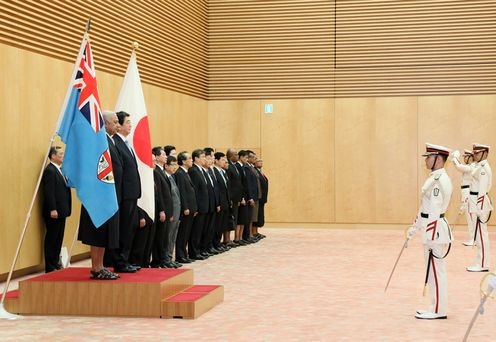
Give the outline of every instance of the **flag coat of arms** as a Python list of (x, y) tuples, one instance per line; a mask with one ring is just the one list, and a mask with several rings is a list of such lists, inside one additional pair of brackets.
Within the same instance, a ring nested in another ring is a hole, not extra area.
[(154, 167), (151, 154), (151, 148), (150, 132), (146, 107), (134, 49), (129, 60), (128, 66), (115, 107), (115, 112), (124, 111), (130, 115), (132, 127), (131, 132), (127, 138), (135, 152), (138, 169), (141, 181), (141, 196), (138, 200), (138, 206), (145, 211), (153, 221), (155, 214), (155, 198), (153, 170)]
[(112, 165), (104, 125), (95, 72), (95, 67), (90, 42), (86, 34), (83, 39), (62, 109), (63, 116), (58, 129), (58, 133), (66, 146), (65, 154), (62, 169), (63, 174), (67, 177), (68, 185), (76, 190), (78, 197), (88, 213), (95, 227), (99, 227), (115, 214), (118, 208), (115, 186), (112, 169)]

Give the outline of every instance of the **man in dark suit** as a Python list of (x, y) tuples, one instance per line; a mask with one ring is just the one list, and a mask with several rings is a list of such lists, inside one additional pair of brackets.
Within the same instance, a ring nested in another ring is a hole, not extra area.
[[(119, 247), (119, 211), (116, 212), (110, 219), (97, 229), (94, 225), (85, 208), (81, 205), (81, 213), (79, 225), (78, 239), (83, 243), (90, 246), (90, 251), (92, 263), (91, 273), (93, 278), (107, 280), (111, 280), (119, 278), (116, 274), (104, 268), (104, 259), (105, 251), (113, 250)], [(103, 114), (108, 145), (112, 163), (112, 169), (118, 205), (120, 205), (122, 198), (122, 176), (123, 172), (122, 163), (122, 159), (115, 145), (113, 138), (119, 127), (118, 119), (114, 111), (104, 111)], [(111, 253), (107, 252), (107, 259)], [(111, 264), (110, 260), (107, 264)]]
[(257, 159), (257, 155), (253, 151), (247, 150), (248, 154), (248, 162), (244, 164), (245, 172), (246, 174), (249, 198), (249, 205), (253, 199), (252, 212), (249, 222), (245, 227), (244, 232), (245, 232), (244, 239), (252, 242), (256, 242), (259, 240), (254, 237), (254, 233), (253, 222), (257, 221), (258, 218), (259, 200), (261, 197), (261, 188), (259, 176), (255, 169), (254, 164)]
[(191, 179), (189, 175), (188, 170), (192, 167), (193, 161), (191, 156), (185, 151), (182, 151), (177, 157), (179, 167), (174, 175), (179, 190), (181, 205), (181, 209), (180, 222), (176, 242), (176, 261), (180, 263), (190, 263), (195, 260), (188, 258), (187, 246), (190, 238), (192, 226), (194, 218), (197, 214), (197, 206), (195, 190)]
[(244, 238), (247, 232), (245, 229), (246, 225), (249, 225), (252, 213), (252, 208), (254, 204), (253, 200), (249, 202), (250, 196), (248, 185), (246, 169), (244, 166), (247, 162), (248, 158), (248, 152), (244, 150), (240, 150), (238, 153), (238, 161), (234, 164), (237, 170), (241, 177), (241, 181), (243, 190), (243, 198), (240, 204), (238, 215), (237, 227), (235, 231), (235, 238), (234, 242), (240, 245), (246, 245), (252, 243), (251, 241)]
[(176, 147), (172, 145), (167, 145), (163, 147), (165, 153), (167, 157), (170, 156), (178, 157), (177, 156), (177, 154)]
[(262, 159), (258, 159), (255, 163), (255, 169), (258, 173), (260, 182), (261, 190), (261, 194), (259, 202), (258, 216), (257, 221), (253, 223), (255, 234), (255, 238), (259, 239), (267, 237), (263, 234), (259, 233), (258, 229), (264, 226), (265, 220), (264, 207), (267, 202), (268, 198), (268, 189), (269, 185), (268, 179), (262, 170), (263, 164)]
[(204, 148), (205, 154), (205, 159), (206, 163), (203, 169), (206, 173), (208, 194), (209, 194), (209, 211), (206, 220), (205, 228), (203, 232), (200, 247), (202, 254), (207, 257), (221, 253), (223, 250), (214, 248), (213, 244), (214, 236), (218, 222), (218, 215), (220, 212), (220, 190), (213, 170), (214, 158), (214, 149), (209, 147)]
[[(238, 225), (238, 215), (240, 208), (241, 202), (244, 201), (243, 196), (243, 191), (242, 176), (238, 170), (235, 166), (238, 160), (238, 154), (237, 150), (233, 148), (229, 148), (226, 153), (226, 155), (228, 162), (227, 174), (229, 181), (229, 194), (232, 201), (231, 214), (232, 218), (230, 219), (231, 225), (228, 230), (224, 235), (224, 242), (233, 247), (237, 247), (239, 244), (235, 242), (231, 242), (230, 235), (230, 231), (237, 229), (238, 233), (241, 228)], [(236, 236), (234, 240), (238, 240)]]
[(179, 219), (181, 211), (181, 201), (179, 189), (173, 176), (178, 168), (176, 156), (169, 155), (164, 166), (165, 176), (171, 190), (172, 206), (172, 216), (167, 220), (166, 231), (166, 242), (164, 254), (166, 255), (166, 262), (169, 262), (173, 267), (177, 268), (182, 266), (182, 264), (173, 260), (173, 253), (177, 238), (179, 223)]
[(141, 186), (137, 163), (135, 154), (127, 138), (131, 131), (131, 122), (128, 113), (121, 111), (116, 114), (120, 123), (119, 131), (114, 136), (115, 145), (122, 158), (123, 164), (122, 191), (122, 200), (119, 208), (120, 214), (119, 222), (120, 230), (119, 241), (119, 247), (114, 254), (114, 267), (116, 272), (131, 273), (136, 272), (139, 268), (133, 267), (129, 262), (129, 257), (135, 233), (139, 223), (137, 201), (141, 196)]
[(208, 176), (204, 169), (206, 163), (204, 150), (197, 149), (192, 152), (193, 166), (187, 171), (190, 177), (195, 191), (196, 201), (198, 208), (198, 214), (194, 217), (192, 229), (189, 241), (188, 249), (189, 257), (196, 260), (203, 260), (207, 258), (207, 255), (201, 255), (200, 245), (203, 232), (205, 228), (207, 216), (210, 210), (209, 207), (210, 202), (208, 188)]
[(61, 171), (61, 166), (64, 156), (64, 151), (58, 146), (50, 148), (49, 155), (50, 162), (45, 169), (42, 177), (43, 193), (43, 208), (42, 212), (46, 228), (46, 233), (44, 242), (45, 268), (46, 273), (54, 271), (62, 268), (59, 257), (63, 241), (66, 219), (71, 213), (71, 192)]
[(230, 232), (228, 227), (230, 215), (231, 203), (229, 192), (229, 181), (225, 170), (227, 167), (227, 160), (224, 153), (220, 152), (216, 152), (214, 156), (215, 158), (215, 163), (214, 170), (220, 194), (220, 203), (219, 201), (220, 210), (217, 214), (217, 221), (218, 221), (214, 235), (213, 244), (215, 248), (225, 251), (229, 250), (231, 246), (228, 246), (226, 240), (224, 245), (221, 244), (221, 239), (226, 232)]
[(152, 258), (151, 267), (173, 268), (173, 265), (167, 262), (167, 257), (165, 253), (165, 246), (167, 245), (166, 226), (168, 221), (172, 216), (173, 212), (170, 184), (166, 179), (166, 176), (164, 172), (164, 166), (166, 162), (166, 156), (162, 147), (153, 147), (152, 152), (155, 157), (155, 162), (154, 177), (156, 190), (155, 205), (155, 236), (153, 241)]

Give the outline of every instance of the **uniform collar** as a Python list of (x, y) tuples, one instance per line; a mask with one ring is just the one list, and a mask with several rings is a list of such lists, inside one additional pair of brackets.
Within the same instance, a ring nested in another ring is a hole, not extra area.
[(446, 173), (446, 172), (445, 168), (441, 168), (437, 170), (436, 170), (431, 173), (432, 176), (440, 175)]

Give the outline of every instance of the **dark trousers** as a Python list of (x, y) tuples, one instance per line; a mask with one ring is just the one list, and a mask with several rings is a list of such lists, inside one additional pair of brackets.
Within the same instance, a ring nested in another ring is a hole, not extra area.
[(129, 263), (140, 266), (145, 268), (150, 265), (150, 261), (152, 250), (152, 245), (154, 240), (155, 234), (155, 223), (147, 218), (146, 223), (144, 227), (138, 227), (134, 235), (132, 247), (129, 259)]
[(207, 215), (208, 214), (198, 213), (194, 218), (190, 236), (188, 244), (188, 253), (190, 258), (194, 258), (200, 254), (200, 244), (205, 224)]
[(45, 265), (45, 269), (46, 273), (51, 272), (59, 268), (59, 258), (64, 236), (66, 218), (53, 219), (45, 216), (44, 221), (45, 219), (46, 233), (44, 243)]
[(181, 215), (177, 236), (176, 243), (176, 259), (184, 259), (189, 255), (186, 248), (190, 237), (192, 227), (193, 219), (193, 213), (187, 216)]
[(113, 261), (114, 267), (124, 267), (129, 264), (129, 258), (136, 230), (139, 224), (137, 204), (137, 199), (135, 200), (122, 200), (119, 210), (120, 215), (119, 222), (119, 248), (113, 251)]
[(228, 226), (229, 222), (230, 209), (225, 209), (227, 210), (222, 210), (218, 213), (217, 214), (216, 221), (217, 221), (213, 236), (213, 238), (212, 242), (214, 247), (218, 247), (222, 244), (221, 243), (222, 234), (230, 230)]
[(155, 268), (166, 261), (166, 256), (164, 252), (164, 247), (166, 243), (166, 221), (162, 222), (161, 223), (157, 216), (155, 224), (156, 226), (155, 238), (153, 242), (152, 255), (152, 261), (151, 265)]
[(247, 221), (245, 221), (242, 238), (245, 240), (249, 238), (250, 234), (250, 226), (252, 222), (252, 215), (253, 207), (249, 205), (246, 205), (246, 207)]
[(213, 213), (208, 213), (206, 217), (205, 227), (202, 233), (200, 248), (201, 251), (207, 251), (213, 247), (212, 243), (215, 227), (217, 223), (217, 213), (215, 212), (211, 212)]

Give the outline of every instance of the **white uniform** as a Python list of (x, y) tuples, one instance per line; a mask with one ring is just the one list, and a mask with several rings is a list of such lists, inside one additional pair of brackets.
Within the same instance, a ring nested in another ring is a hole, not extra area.
[[(424, 253), (426, 264), (429, 268), (428, 283), (431, 301), (431, 306), (428, 312), (441, 316), (446, 316), (448, 307), (447, 302), (447, 284), (445, 263), (444, 258), (449, 244), (453, 239), (452, 231), (444, 215), (449, 205), (453, 187), (450, 179), (444, 168), (433, 171), (422, 187), (420, 212), (419, 212), (414, 226), (422, 231), (422, 238), (424, 246)], [(429, 257), (432, 251), (433, 256)]]
[(468, 241), (472, 241), (474, 237), (474, 229), (475, 225), (471, 218), (468, 208), (469, 195), (470, 191), (470, 186), (472, 182), (472, 172), (475, 168), (476, 163), (466, 164), (462, 164), (457, 158), (453, 158), (454, 165), (458, 171), (462, 172), (461, 191), (461, 200), (460, 211), (465, 215), (467, 223), (469, 236)]
[(472, 173), (473, 180), (470, 188), (469, 205), (469, 209), (475, 229), (474, 234), (478, 252), (474, 265), (468, 268), (469, 271), (484, 271), (489, 269), (490, 265), (490, 244), (487, 229), (487, 222), (490, 213), (493, 208), (488, 193), (491, 189), (492, 177), (492, 171), (486, 159), (476, 164), (476, 165)]

